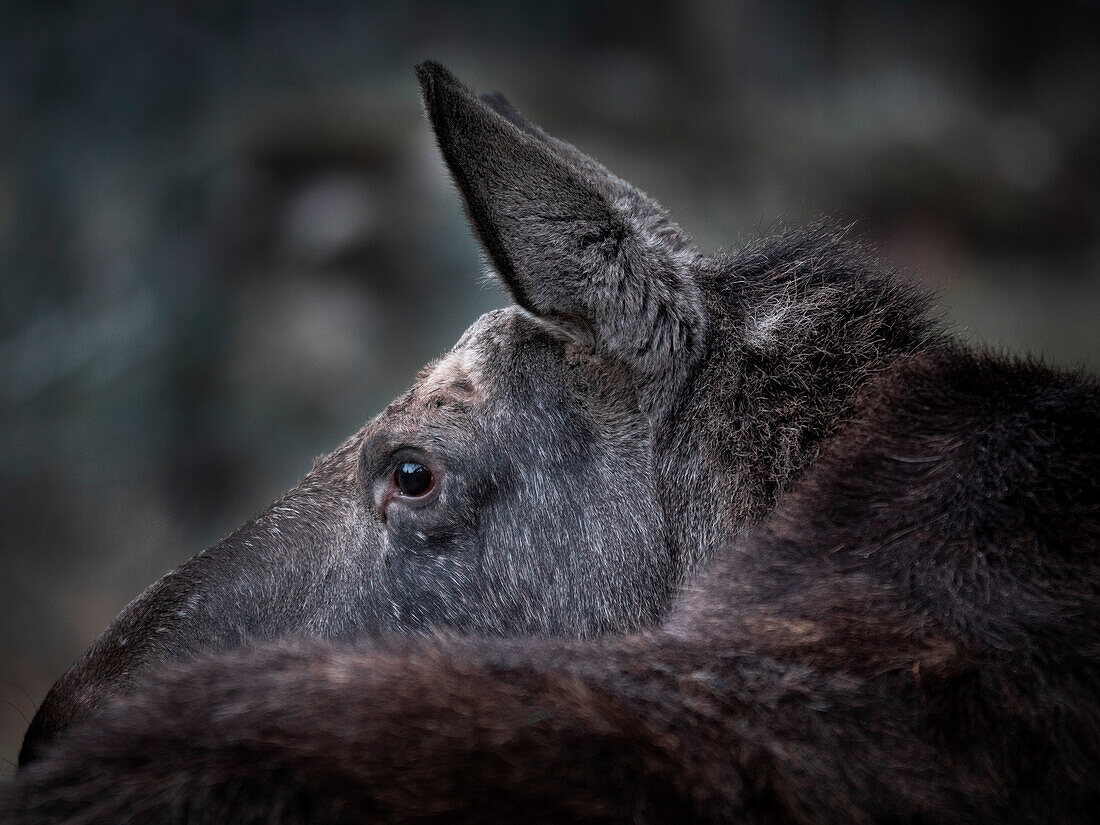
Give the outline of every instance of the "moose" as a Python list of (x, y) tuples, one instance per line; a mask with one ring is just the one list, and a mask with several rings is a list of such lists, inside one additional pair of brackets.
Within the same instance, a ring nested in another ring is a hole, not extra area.
[(427, 115), (490, 264), (516, 304), (482, 317), (403, 394), (252, 522), (163, 578), (134, 600), (50, 692), (28, 730), (16, 779), (0, 792), (3, 823), (682, 822), (1094, 822), (1100, 809), (1100, 388), (1093, 378), (968, 348), (940, 328), (927, 297), (826, 223), (706, 258), (654, 200), (523, 118), (500, 94), (478, 97), (436, 63), (417, 67)]

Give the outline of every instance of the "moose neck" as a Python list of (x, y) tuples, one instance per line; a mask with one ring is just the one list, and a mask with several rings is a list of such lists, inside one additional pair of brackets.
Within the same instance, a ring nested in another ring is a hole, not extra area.
[(667, 465), (658, 468), (660, 500), (666, 513), (670, 539), (679, 560), (680, 580), (686, 582), (713, 551), (770, 512), (782, 494), (847, 420), (860, 393), (873, 376), (896, 361), (927, 351), (946, 340), (923, 292), (877, 267), (866, 251), (844, 239), (842, 230), (821, 224), (795, 234), (757, 242), (727, 256), (701, 260), (698, 277), (710, 317), (716, 320), (708, 338), (710, 348), (666, 423), (657, 425), (657, 454)]

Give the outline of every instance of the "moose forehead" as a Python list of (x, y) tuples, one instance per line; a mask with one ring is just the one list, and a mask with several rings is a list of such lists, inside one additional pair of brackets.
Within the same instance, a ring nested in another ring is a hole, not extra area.
[(390, 432), (416, 429), (435, 423), (452, 411), (469, 412), (492, 400), (504, 405), (515, 403), (515, 395), (533, 391), (554, 392), (561, 379), (560, 369), (576, 347), (576, 342), (563, 331), (532, 316), (519, 307), (514, 306), (487, 313), (466, 330), (452, 350), (424, 367), (410, 390), (392, 402), (367, 431), (386, 428)]
[(407, 418), (413, 412), (446, 406), (470, 407), (485, 401), (487, 385), (484, 372), (485, 346), (478, 334), (479, 330), (493, 321), (493, 312), (480, 319), (466, 331), (454, 348), (444, 355), (430, 362), (420, 370), (416, 382), (410, 389), (387, 406), (380, 419), (400, 415)]

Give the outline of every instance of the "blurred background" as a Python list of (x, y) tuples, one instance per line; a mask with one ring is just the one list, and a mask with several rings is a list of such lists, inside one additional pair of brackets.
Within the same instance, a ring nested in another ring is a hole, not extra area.
[(49, 686), (125, 604), (156, 578), (239, 525), (303, 476), (315, 455), (327, 452), (411, 382), (419, 365), (446, 349), (478, 314), (506, 301), (496, 288), (477, 283), (483, 266), (421, 113), (411, 67), (424, 58), (438, 58), (479, 91), (502, 89), (522, 111), (661, 200), (707, 251), (824, 214), (849, 219), (892, 260), (939, 291), (957, 328), (972, 340), (1096, 370), (1100, 353), (1100, 14), (1097, 2), (967, 4), (688, 0), (684, 2), (476, 0), (472, 2), (287, 2), (283, 0), (167, 0), (133, 4), (28, 1), (0, 3), (0, 778), (10, 773), (27, 720)]

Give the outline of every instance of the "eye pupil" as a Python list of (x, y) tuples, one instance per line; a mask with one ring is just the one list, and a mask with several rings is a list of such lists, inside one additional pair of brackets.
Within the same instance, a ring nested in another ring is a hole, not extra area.
[(395, 469), (394, 479), (397, 487), (404, 496), (417, 497), (424, 494), (429, 488), (432, 482), (431, 472), (421, 464), (414, 462), (404, 462)]

